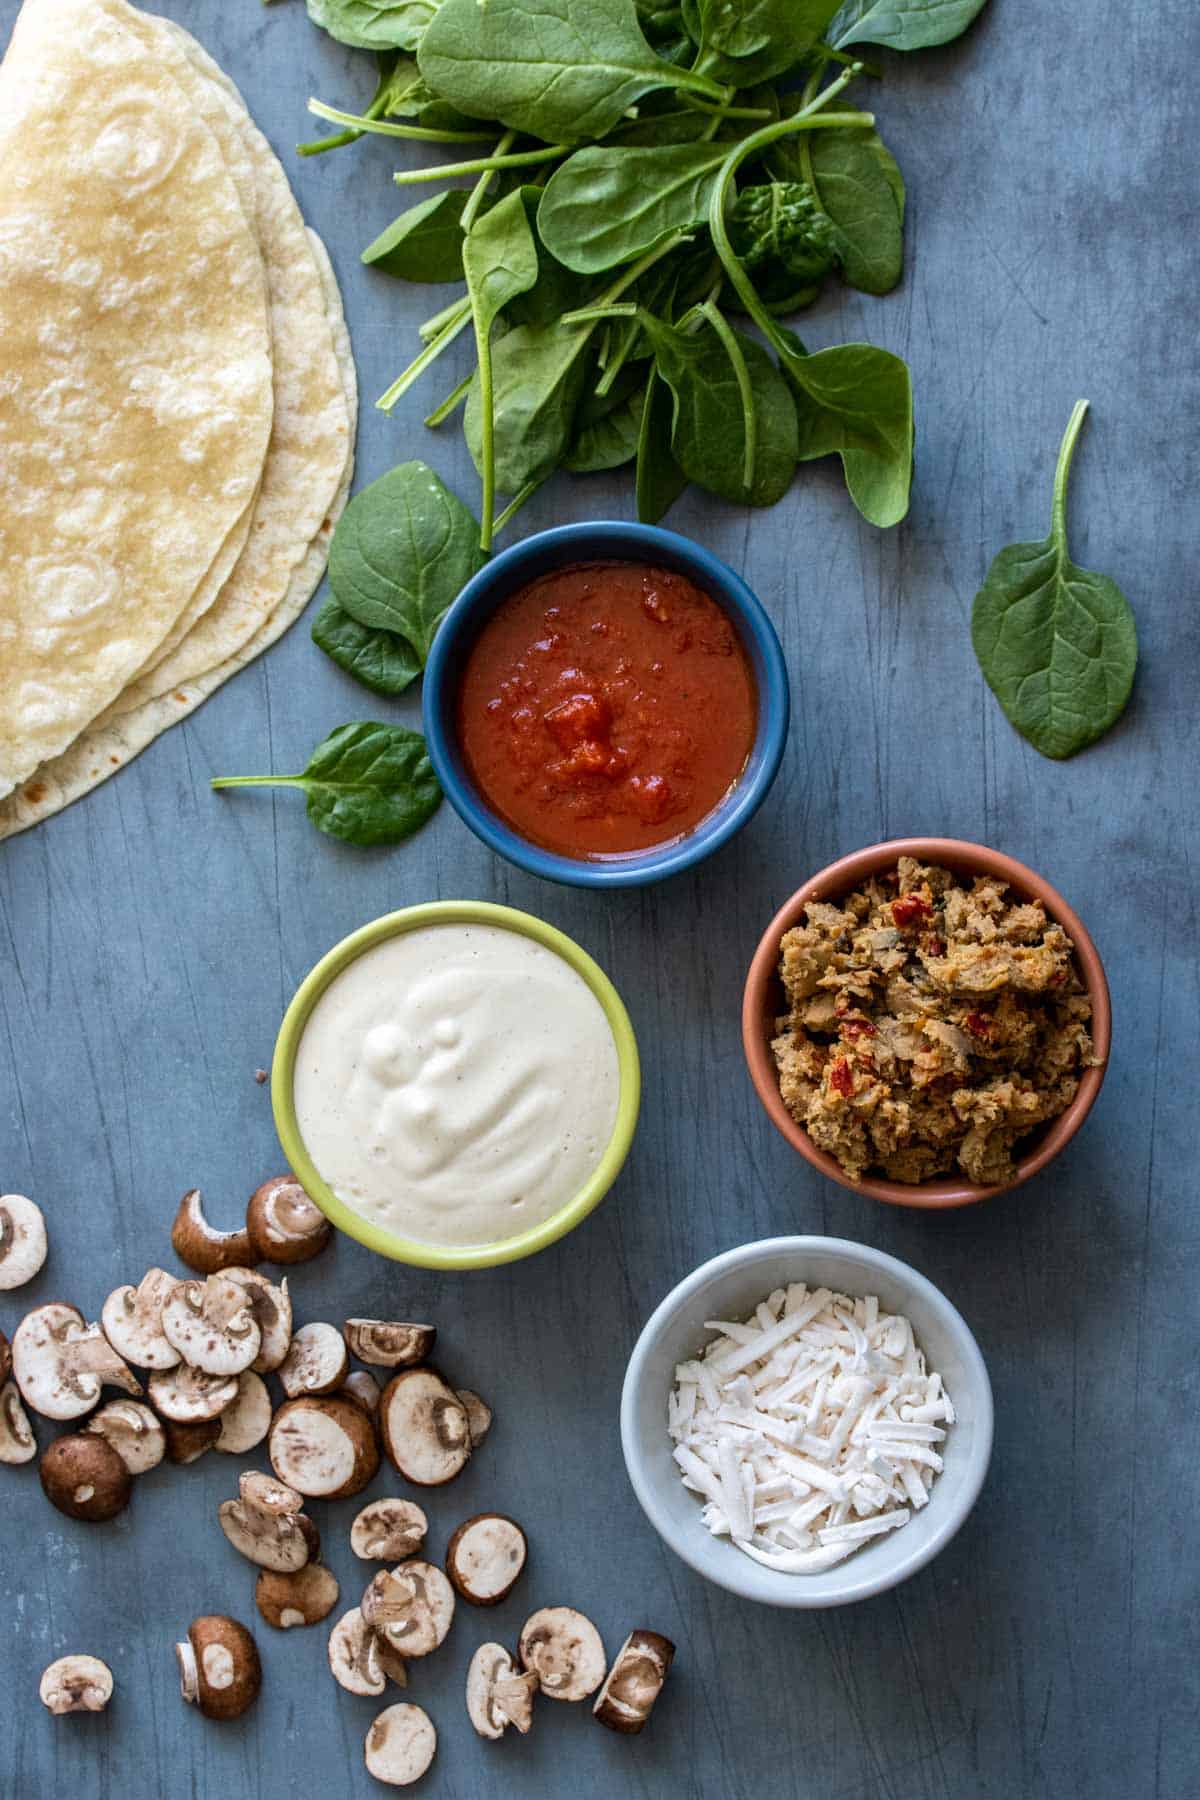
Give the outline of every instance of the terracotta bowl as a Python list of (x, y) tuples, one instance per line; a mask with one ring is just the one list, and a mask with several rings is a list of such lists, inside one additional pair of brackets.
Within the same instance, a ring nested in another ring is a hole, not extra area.
[[(881, 843), (842, 858), (809, 879), (779, 910), (762, 937), (751, 964), (744, 992), (742, 1022), (744, 1048), (752, 1080), (769, 1117), (788, 1142), (819, 1171), (845, 1187), (891, 1204), (936, 1210), (967, 1205), (1014, 1188), (1036, 1175), (1063, 1149), (1083, 1123), (1098, 1094), (1106, 1071), (1111, 1039), (1110, 995), (1099, 953), (1078, 915), (1051, 885), (1019, 861), (986, 847), (955, 839), (911, 838)], [(1077, 1094), (1062, 1114), (1032, 1135), (1009, 1183), (987, 1187), (951, 1177), (911, 1185), (872, 1177), (854, 1181), (793, 1119), (782, 1101), (771, 1046), (776, 1020), (785, 1008), (778, 972), (779, 946), (784, 933), (802, 920), (804, 904), (815, 899), (833, 901), (895, 864), (902, 855), (941, 865), (963, 876), (993, 875), (1004, 880), (1018, 897), (1038, 900), (1072, 940), (1080, 973), (1092, 1004), (1092, 1036), (1099, 1063), (1083, 1072)]]

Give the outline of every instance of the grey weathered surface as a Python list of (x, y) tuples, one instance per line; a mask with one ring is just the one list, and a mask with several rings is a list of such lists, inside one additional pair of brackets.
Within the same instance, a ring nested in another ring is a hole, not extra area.
[[(404, 850), (360, 854), (314, 835), (297, 794), (211, 796), (210, 773), (298, 768), (319, 736), (346, 717), (417, 715), (367, 697), (314, 650), (303, 626), (108, 785), (46, 826), (0, 848), (0, 1184), (38, 1197), (51, 1219), (52, 1261), (26, 1296), (0, 1296), (0, 1324), (11, 1332), (29, 1300), (69, 1296), (93, 1315), (110, 1287), (164, 1258), (177, 1195), (199, 1182), (227, 1222), (278, 1158), (266, 1089), (254, 1084), (291, 991), (318, 955), (350, 928), (394, 906), (438, 895), (511, 900), (565, 927), (602, 961), (630, 1002), (647, 1076), (641, 1128), (623, 1179), (591, 1221), (550, 1252), (517, 1267), (452, 1280), (388, 1265), (348, 1241), (294, 1280), (301, 1318), (396, 1312), (437, 1319), (447, 1368), (496, 1404), (495, 1433), (462, 1480), (431, 1501), (435, 1553), (460, 1517), (493, 1504), (523, 1519), (533, 1539), (530, 1572), (497, 1614), (469, 1615), (410, 1687), (442, 1733), (429, 1790), (459, 1800), (557, 1792), (744, 1800), (777, 1793), (896, 1800), (1178, 1797), (1196, 1792), (1196, 1288), (1200, 1259), (1195, 1210), (1197, 744), (1195, 178), (1187, 124), (1199, 34), (1190, 0), (1115, 10), (1100, 0), (1053, 8), (1000, 0), (960, 46), (890, 66), (873, 102), (910, 182), (909, 274), (890, 300), (833, 295), (805, 329), (812, 345), (864, 334), (911, 359), (920, 409), (918, 479), (910, 521), (884, 536), (858, 521), (832, 468), (815, 467), (765, 516), (689, 498), (670, 517), (744, 570), (780, 626), (795, 688), (793, 734), (780, 781), (750, 830), (698, 873), (653, 890), (593, 898), (522, 877), (484, 851), (447, 809)], [(709, 1254), (755, 1236), (796, 1229), (860, 1237), (914, 1262), (961, 1306), (988, 1358), (997, 1400), (996, 1460), (975, 1516), (939, 1560), (897, 1593), (842, 1613), (796, 1617), (748, 1607), (700, 1582), (660, 1544), (637, 1510), (620, 1464), (616, 1411), (624, 1360), (643, 1319), (668, 1287)], [(778, 901), (836, 853), (907, 830), (958, 834), (1002, 846), (1049, 875), (1083, 912), (1106, 959), (1115, 1001), (1115, 1057), (1099, 1107), (1067, 1158), (1017, 1196), (948, 1218), (894, 1213), (823, 1183), (775, 1136), (752, 1095), (738, 1041), (739, 988), (754, 942)], [(170, 1643), (195, 1612), (225, 1608), (253, 1622), (251, 1570), (222, 1541), (213, 1517), (239, 1466), (217, 1457), (148, 1477), (115, 1527), (71, 1525), (44, 1506), (33, 1470), (1, 1471), (0, 1795), (17, 1800), (54, 1792), (124, 1800), (371, 1793), (360, 1744), (376, 1704), (344, 1696), (325, 1673), (324, 1633), (258, 1634), (267, 1663), (263, 1702), (241, 1726), (212, 1727), (178, 1701)], [(456, 362), (388, 422), (370, 403), (411, 353), (415, 323), (441, 301), (364, 272), (356, 252), (398, 210), (387, 176), (407, 152), (378, 140), (305, 165), (291, 155), (310, 91), (345, 104), (369, 93), (370, 60), (332, 45), (291, 5), (176, 0), (170, 7), (239, 80), (343, 278), (363, 393), (361, 477), (419, 452), (472, 501), (476, 484), (456, 430), (424, 434), (419, 415), (462, 371)], [(1012, 734), (979, 679), (968, 642), (968, 603), (993, 550), (1045, 530), (1054, 449), (1074, 398), (1095, 403), (1074, 480), (1074, 551), (1121, 581), (1137, 610), (1144, 660), (1132, 709), (1105, 743), (1064, 768), (1042, 761)], [(583, 1709), (543, 1705), (530, 1740), (487, 1746), (469, 1732), (460, 1695), (470, 1649), (487, 1634), (511, 1640), (530, 1607), (563, 1600), (589, 1611), (613, 1649), (631, 1624), (652, 1624), (679, 1641), (677, 1667), (651, 1730), (630, 1744), (597, 1729)], [(35, 1701), (41, 1666), (70, 1647), (106, 1655), (119, 1687), (107, 1719), (51, 1721)], [(631, 509), (626, 481), (560, 480), (522, 515), (522, 529)], [(366, 1572), (346, 1547), (329, 1513), (328, 1555), (352, 1604)]]

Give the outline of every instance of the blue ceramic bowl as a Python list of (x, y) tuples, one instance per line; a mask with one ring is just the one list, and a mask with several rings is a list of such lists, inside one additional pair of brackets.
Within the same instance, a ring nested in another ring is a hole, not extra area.
[[(424, 725), (431, 762), (454, 809), (482, 841), (512, 863), (536, 875), (570, 885), (605, 888), (648, 884), (691, 867), (725, 843), (750, 820), (764, 799), (778, 771), (788, 731), (791, 696), (778, 636), (760, 603), (739, 576), (719, 559), (678, 533), (651, 526), (614, 520), (558, 527), (535, 535), (501, 552), (469, 582), (445, 616), (436, 634), (424, 677)], [(743, 774), (718, 807), (685, 837), (647, 851), (596, 861), (570, 858), (538, 847), (516, 833), (491, 808), (472, 782), (459, 749), (455, 719), (458, 688), (468, 652), (483, 622), (508, 595), (546, 573), (574, 563), (629, 560), (684, 573), (721, 606), (737, 630), (755, 677), (759, 706), (756, 740)]]

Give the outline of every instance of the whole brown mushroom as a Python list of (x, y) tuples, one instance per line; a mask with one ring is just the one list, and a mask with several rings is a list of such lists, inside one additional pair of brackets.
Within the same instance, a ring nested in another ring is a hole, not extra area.
[(103, 1522), (118, 1515), (128, 1503), (132, 1490), (132, 1477), (120, 1455), (101, 1435), (79, 1432), (61, 1436), (49, 1445), (41, 1457), (39, 1473), (43, 1490), (50, 1503), (68, 1517), (87, 1522)]
[(192, 1621), (185, 1641), (176, 1644), (176, 1655), (179, 1667), (181, 1695), (186, 1702), (196, 1705), (207, 1719), (222, 1721), (238, 1717), (256, 1701), (261, 1688), (261, 1665), (256, 1645), (249, 1631), (238, 1622), (224, 1615), (204, 1615)]
[(287, 1174), (272, 1178), (259, 1186), (252, 1195), (248, 1204), (246, 1219), (247, 1230), (256, 1253), (255, 1259), (286, 1265), (305, 1263), (324, 1251), (332, 1234), (332, 1227), (293, 1175)]

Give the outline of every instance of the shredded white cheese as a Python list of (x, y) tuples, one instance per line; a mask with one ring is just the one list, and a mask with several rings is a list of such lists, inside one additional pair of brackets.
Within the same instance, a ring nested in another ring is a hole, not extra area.
[(944, 1464), (938, 1449), (956, 1415), (940, 1375), (928, 1372), (908, 1318), (885, 1313), (875, 1295), (860, 1299), (794, 1284), (773, 1292), (745, 1322), (708, 1320), (704, 1328), (717, 1334), (694, 1360), (677, 1365), (667, 1424), (684, 1485), (703, 1499), (702, 1519), (712, 1534), (729, 1537), (744, 1553), (770, 1568), (797, 1573), (826, 1570), (882, 1534), (903, 1526), (929, 1499), (930, 1488)]

